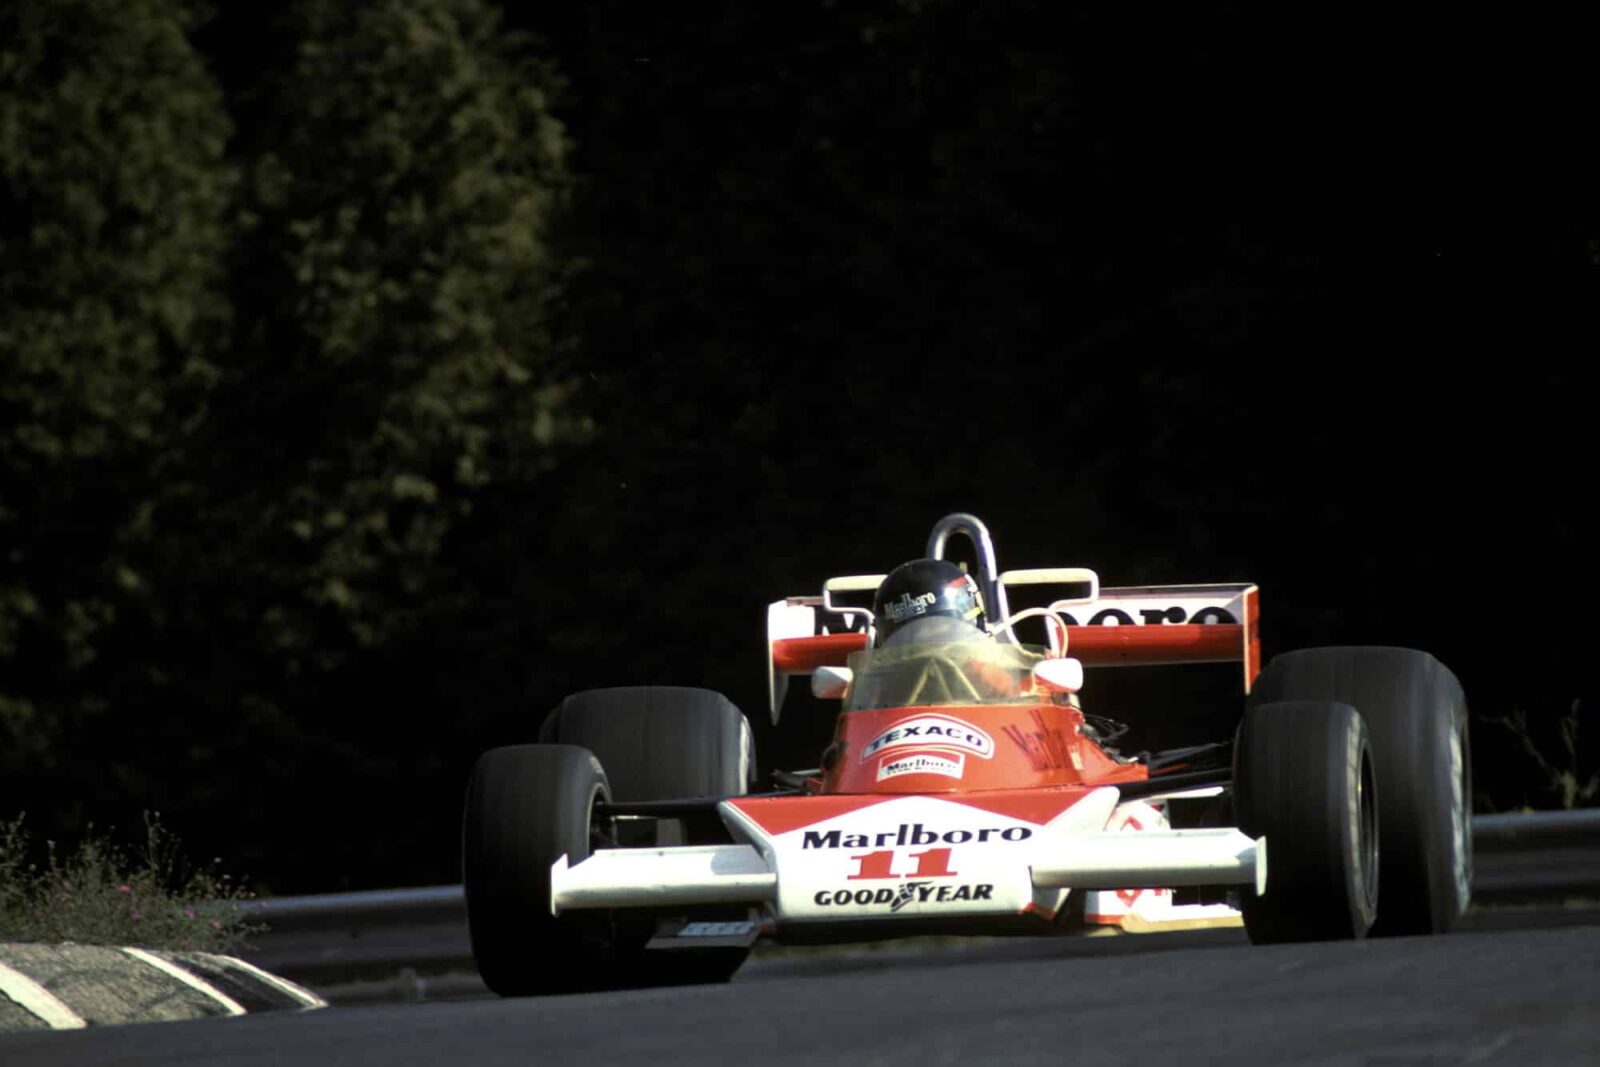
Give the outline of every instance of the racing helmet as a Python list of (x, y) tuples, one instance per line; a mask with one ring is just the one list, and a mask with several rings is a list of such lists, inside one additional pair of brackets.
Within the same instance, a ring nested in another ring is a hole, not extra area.
[(873, 610), (876, 633), (875, 645), (918, 643), (943, 643), (987, 637), (983, 600), (977, 582), (955, 563), (936, 559), (917, 559), (902, 564), (889, 573), (880, 584), (874, 597)]

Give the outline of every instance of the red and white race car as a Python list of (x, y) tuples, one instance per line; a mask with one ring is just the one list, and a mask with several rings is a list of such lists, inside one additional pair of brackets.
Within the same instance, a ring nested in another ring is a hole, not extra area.
[[(775, 788), (751, 793), (753, 748), (746, 718), (723, 696), (703, 689), (631, 686), (570, 695), (542, 724), (538, 743), (492, 749), (480, 758), (468, 787), (463, 832), (464, 882), (474, 956), (490, 989), (509, 996), (727, 979), (759, 939), (849, 940), (919, 933), (1064, 932), (1109, 925), (1136, 932), (1242, 922), (1253, 942), (1445, 931), (1467, 906), (1471, 877), (1467, 709), (1456, 677), (1429, 653), (1390, 647), (1320, 647), (1279, 655), (1261, 669), (1256, 586), (1243, 584), (1108, 588), (1083, 567), (999, 571), (988, 530), (973, 515), (942, 518), (927, 541), (926, 559), (943, 561), (952, 536), (971, 541), (977, 611), (935, 640), (882, 640), (887, 627), (936, 608), (940, 589), (883, 600), (884, 575), (829, 578), (818, 595), (785, 597), (767, 608), (771, 713), (776, 723), (790, 677), (809, 675), (816, 696), (843, 700), (834, 738), (817, 769), (774, 773)], [(1129, 758), (1107, 745), (1112, 725), (1081, 709), (1084, 667), (1238, 661), (1246, 697), (1234, 740)], [(1032, 627), (1040, 643), (1021, 643), (1017, 630)]]

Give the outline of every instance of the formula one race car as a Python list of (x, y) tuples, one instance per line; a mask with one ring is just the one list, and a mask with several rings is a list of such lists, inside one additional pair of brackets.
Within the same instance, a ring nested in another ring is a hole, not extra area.
[[(988, 530), (973, 515), (953, 514), (936, 523), (923, 558), (883, 575), (829, 578), (818, 596), (791, 596), (768, 606), (769, 698), (776, 723), (790, 677), (809, 674), (816, 697), (843, 700), (834, 737), (817, 769), (774, 773), (775, 789), (749, 792), (753, 755), (749, 723), (729, 700), (708, 690), (664, 687), (605, 688), (571, 695), (542, 724), (538, 743), (493, 749), (479, 759), (467, 792), (463, 837), (464, 882), (473, 950), (485, 983), (503, 996), (728, 979), (761, 935), (781, 940), (865, 939), (916, 933), (1059, 932), (1109, 926), (1137, 932), (1241, 922), (1254, 943), (1444, 932), (1467, 906), (1471, 877), (1467, 711), (1457, 678), (1429, 653), (1393, 647), (1320, 647), (1277, 656), (1261, 670), (1257, 588), (1248, 584), (1105, 588), (1087, 568), (999, 571)], [(1108, 745), (1114, 725), (1081, 708), (1084, 667), (1239, 661), (1246, 698), (1234, 740), (1130, 757)], [(945, 554), (952, 535), (969, 539), (977, 558), (971, 577)], [(1040, 634), (1037, 646), (1017, 639), (1027, 626)]]

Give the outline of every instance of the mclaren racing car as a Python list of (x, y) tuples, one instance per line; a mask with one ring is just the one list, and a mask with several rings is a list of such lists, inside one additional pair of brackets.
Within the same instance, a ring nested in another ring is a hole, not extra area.
[[(999, 571), (990, 534), (976, 517), (955, 513), (936, 523), (922, 557), (887, 574), (829, 578), (817, 595), (786, 596), (767, 607), (769, 708), (776, 724), (792, 677), (808, 677), (815, 697), (842, 702), (833, 739), (816, 768), (773, 774), (770, 787), (753, 792), (751, 731), (738, 707), (711, 690), (669, 687), (601, 688), (568, 696), (541, 725), (537, 743), (492, 749), (479, 759), (467, 790), (463, 831), (464, 883), (473, 951), (486, 985), (503, 996), (728, 979), (760, 937), (800, 941), (879, 938), (916, 933), (1145, 931), (1240, 923), (1254, 943), (1444, 932), (1466, 907), (1471, 879), (1467, 711), (1457, 678), (1429, 653), (1393, 647), (1313, 647), (1260, 662), (1257, 587), (1244, 584), (1103, 588), (1096, 573), (1080, 567)], [(1086, 708), (1085, 668), (1237, 662), (1244, 698), (1232, 740), (1126, 757), (1108, 743), (1116, 727)], [(952, 537), (970, 541), (971, 568), (953, 563)]]

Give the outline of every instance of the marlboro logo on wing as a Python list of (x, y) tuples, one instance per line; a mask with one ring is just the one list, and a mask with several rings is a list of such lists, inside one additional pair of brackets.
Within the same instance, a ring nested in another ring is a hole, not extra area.
[(929, 829), (920, 822), (911, 824), (901, 823), (896, 829), (877, 833), (846, 833), (838, 827), (827, 831), (805, 830), (803, 838), (802, 849), (875, 848), (897, 848), (943, 844), (954, 845), (1019, 842), (1032, 838), (1033, 830), (1026, 826), (959, 828), (951, 830)]

